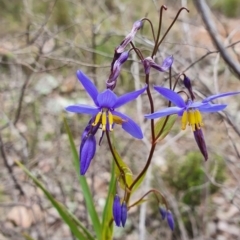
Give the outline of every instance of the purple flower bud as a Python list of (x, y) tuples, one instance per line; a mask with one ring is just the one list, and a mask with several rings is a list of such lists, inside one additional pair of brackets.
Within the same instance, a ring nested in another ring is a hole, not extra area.
[(116, 81), (118, 77), (120, 74), (122, 64), (128, 59), (129, 53), (128, 51), (124, 52), (118, 57), (118, 58), (115, 62), (112, 68), (111, 74), (110, 74), (109, 78), (106, 83), (108, 89), (109, 88), (113, 90), (114, 89), (116, 85)]
[(141, 20), (136, 20), (138, 21), (134, 22), (133, 26), (132, 31), (136, 31), (140, 29), (143, 25), (143, 21)]
[(121, 208), (121, 218), (122, 226), (124, 227), (126, 222), (128, 213), (127, 210), (127, 206), (125, 202), (123, 202)]
[(168, 56), (170, 57), (165, 58), (162, 64), (163, 65), (160, 65), (156, 64), (152, 58), (150, 57), (145, 58), (143, 61), (143, 65), (145, 70), (145, 74), (149, 74), (150, 70), (151, 67), (161, 72), (165, 72), (166, 71), (172, 66), (173, 62), (173, 56)]
[(175, 223), (174, 222), (173, 216), (170, 210), (168, 210), (167, 213), (167, 221), (169, 226), (172, 231), (174, 230)]
[(202, 130), (198, 128), (197, 127), (195, 131), (193, 131), (195, 140), (201, 152), (205, 159), (206, 162), (208, 158), (208, 154), (206, 144), (204, 138), (204, 136)]
[(94, 135), (90, 134), (89, 135), (85, 135), (83, 139), (82, 140), (80, 147), (80, 174), (83, 175), (85, 174), (95, 154), (96, 150), (96, 140)]
[(165, 219), (167, 212), (165, 208), (161, 207), (159, 207), (159, 211), (161, 215), (163, 221)]
[(188, 89), (190, 96), (191, 94), (191, 99), (194, 100), (195, 98), (194, 94), (193, 94), (191, 82), (189, 78), (184, 74), (184, 81), (183, 79), (184, 86)]
[(122, 53), (128, 44), (132, 41), (136, 34), (137, 30), (138, 30), (142, 27), (143, 23), (142, 20), (139, 20), (134, 23), (131, 31), (120, 44), (117, 48), (116, 46), (115, 52), (118, 53)]
[(116, 194), (114, 198), (113, 207), (113, 217), (115, 222), (118, 227), (120, 227), (121, 221), (121, 210), (120, 197)]

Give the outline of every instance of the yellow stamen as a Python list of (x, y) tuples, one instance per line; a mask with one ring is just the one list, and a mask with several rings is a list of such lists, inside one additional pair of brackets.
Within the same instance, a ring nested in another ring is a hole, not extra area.
[(195, 126), (196, 122), (195, 111), (191, 110), (188, 112), (188, 118), (189, 124), (192, 128), (193, 131), (195, 131)]
[(195, 110), (195, 114), (196, 122), (198, 129), (202, 128), (200, 127), (203, 126), (202, 118), (201, 114), (199, 110)]
[(112, 113), (109, 111), (108, 114), (109, 128), (110, 131), (113, 131), (113, 127), (112, 129), (113, 125), (113, 121), (114, 122)]
[(118, 116), (114, 115), (113, 116), (113, 121), (114, 123), (122, 125), (125, 121), (126, 122), (127, 121)]
[(94, 123), (92, 123), (92, 126), (96, 126), (98, 124), (102, 114), (102, 112), (100, 112), (96, 115)]
[(102, 130), (105, 131), (106, 129), (107, 120), (107, 116), (106, 112), (103, 112), (102, 115)]
[(185, 130), (186, 128), (186, 127), (188, 120), (188, 116), (187, 118), (188, 114), (187, 111), (183, 111), (185, 112), (183, 113), (181, 121), (182, 121), (182, 130)]

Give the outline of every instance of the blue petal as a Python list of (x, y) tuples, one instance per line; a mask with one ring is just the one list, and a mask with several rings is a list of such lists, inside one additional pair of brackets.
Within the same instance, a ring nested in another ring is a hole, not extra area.
[(117, 108), (135, 99), (146, 90), (147, 86), (145, 86), (145, 87), (139, 90), (128, 93), (123, 95), (117, 99), (117, 101), (113, 107), (116, 108)]
[(96, 140), (94, 135), (91, 135), (87, 137), (83, 139), (83, 140), (80, 147), (80, 174), (83, 175), (85, 174), (95, 154), (96, 150)]
[(204, 112), (209, 112), (207, 113), (212, 112), (217, 112), (223, 110), (225, 108), (226, 108), (227, 105), (225, 104), (208, 104), (203, 106), (199, 108), (198, 107), (199, 111)]
[(193, 103), (189, 104), (188, 108), (199, 108), (203, 106), (207, 105), (207, 103), (199, 102), (191, 102)]
[(97, 102), (98, 91), (96, 87), (93, 83), (82, 71), (78, 70), (76, 74), (79, 80), (80, 81), (87, 92), (93, 100), (96, 105), (98, 105)]
[(112, 114), (120, 117), (124, 120), (126, 121), (122, 123), (122, 128), (127, 132), (134, 137), (138, 139), (142, 139), (143, 138), (143, 134), (140, 127), (130, 118), (127, 116), (119, 112), (115, 111), (113, 111)]
[(117, 100), (117, 98), (116, 94), (111, 91), (111, 90), (108, 89), (103, 92), (99, 94), (97, 98), (98, 104), (99, 107), (104, 108), (112, 109), (115, 104)]
[(167, 99), (172, 102), (177, 106), (182, 108), (186, 106), (186, 105), (184, 101), (180, 95), (171, 90), (167, 88), (156, 86), (154, 86), (154, 89), (157, 91)]
[(99, 111), (99, 109), (95, 107), (90, 106), (81, 104), (77, 105), (71, 105), (67, 107), (66, 108), (67, 111), (72, 112), (86, 114), (96, 115)]
[(201, 102), (205, 102), (205, 103), (213, 100), (219, 98), (232, 95), (240, 94), (239, 90), (238, 92), (230, 92), (224, 93), (213, 95), (202, 100), (204, 101)]
[(184, 110), (182, 108), (176, 107), (168, 107), (170, 108), (166, 108), (162, 110), (155, 112), (154, 113), (145, 115), (145, 117), (149, 119), (153, 119), (166, 116), (178, 113), (178, 114), (182, 114), (180, 113)]

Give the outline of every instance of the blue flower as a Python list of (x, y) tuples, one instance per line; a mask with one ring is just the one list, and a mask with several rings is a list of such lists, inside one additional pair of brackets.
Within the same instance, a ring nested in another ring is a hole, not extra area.
[(154, 113), (145, 115), (145, 117), (149, 119), (153, 119), (166, 116), (173, 114), (177, 114), (182, 117), (182, 130), (185, 130), (187, 123), (191, 126), (193, 131), (200, 129), (202, 125), (203, 127), (201, 112), (204, 113), (217, 112), (222, 110), (228, 105), (224, 104), (212, 104), (211, 101), (215, 99), (223, 97), (232, 95), (239, 94), (240, 92), (232, 92), (224, 93), (213, 95), (202, 100), (202, 102), (194, 102), (191, 100), (189, 100), (186, 103), (181, 96), (173, 91), (167, 88), (156, 86), (155, 85), (154, 89), (167, 99), (176, 105), (175, 107), (171, 107), (158, 111)]
[(83, 86), (94, 102), (96, 106), (92, 106), (86, 105), (81, 104), (68, 106), (66, 109), (67, 111), (72, 112), (86, 114), (90, 114), (94, 118), (93, 126), (101, 125), (103, 131), (113, 131), (114, 124), (120, 124), (124, 130), (134, 137), (140, 139), (144, 138), (142, 132), (139, 126), (130, 118), (122, 113), (115, 110), (116, 109), (135, 99), (147, 89), (145, 87), (137, 91), (132, 92), (125, 94), (118, 98), (112, 91), (108, 89), (100, 93), (98, 91), (96, 87), (88, 77), (82, 72), (79, 69), (77, 72), (77, 76)]
[(115, 222), (118, 227), (120, 227), (121, 221), (121, 208), (120, 197), (116, 194), (114, 198), (113, 207), (113, 217)]

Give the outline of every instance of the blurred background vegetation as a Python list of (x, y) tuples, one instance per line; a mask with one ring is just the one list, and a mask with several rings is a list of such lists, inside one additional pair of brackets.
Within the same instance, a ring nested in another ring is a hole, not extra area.
[[(220, 89), (222, 92), (240, 89), (239, 81), (219, 57), (214, 48), (192, 1), (143, 1), (113, 0), (97, 1), (59, 0), (55, 1), (45, 0), (38, 1), (30, 0), (14, 1), (0, 0), (0, 100), (0, 134), (7, 158), (7, 162), (1, 160), (0, 207), (0, 239), (49, 239), (53, 240), (74, 239), (53, 208), (38, 190), (14, 164), (15, 159), (23, 162), (47, 187), (58, 200), (67, 206), (87, 226), (91, 229), (84, 202), (71, 161), (69, 146), (63, 123), (63, 115), (66, 116), (78, 146), (82, 131), (88, 121), (88, 117), (68, 114), (64, 111), (64, 107), (72, 103), (91, 103), (75, 76), (76, 69), (80, 69), (90, 76), (98, 87), (103, 91), (110, 69), (110, 65), (115, 48), (129, 31), (136, 20), (146, 16), (151, 19), (157, 29), (159, 7), (164, 3), (169, 9), (164, 13), (162, 33), (166, 30), (180, 8), (184, 3), (190, 10), (189, 14), (182, 14), (161, 46), (157, 58), (160, 63), (167, 55), (174, 55), (173, 75), (189, 68), (186, 73), (193, 80), (194, 90), (199, 99)], [(156, 204), (150, 199), (146, 214), (146, 239), (197, 239), (203, 235), (208, 239), (216, 239), (219, 235), (231, 240), (238, 236), (240, 196), (237, 189), (239, 185), (239, 136), (223, 115), (204, 115), (205, 126), (204, 130), (210, 158), (206, 164), (199, 153), (190, 130), (181, 133), (178, 121), (169, 135), (159, 144), (148, 179), (151, 185), (164, 193), (176, 218), (177, 230), (173, 235), (161, 220)], [(110, 164), (111, 158), (106, 145), (103, 141), (87, 175), (99, 214), (102, 212), (110, 176)], [(239, 23), (240, 7), (239, 0), (208, 1), (215, 17), (219, 22), (219, 28), (226, 45), (239, 41)], [(145, 142), (134, 141), (117, 128), (116, 133), (121, 140), (119, 147), (123, 157), (135, 174), (144, 166), (147, 149)], [(116, 90), (118, 94), (136, 89), (136, 78), (133, 69), (137, 61), (132, 55), (124, 65)], [(125, 229), (116, 229), (115, 239), (139, 239), (142, 230), (138, 228), (140, 205), (130, 211), (130, 216)], [(148, 57), (153, 46), (150, 28), (146, 23), (136, 36), (135, 43)], [(230, 106), (227, 110), (234, 126), (240, 122), (240, 97), (226, 99)], [(168, 75), (152, 71), (150, 83), (160, 85), (167, 81)], [(138, 121), (142, 121), (137, 115), (135, 103), (131, 103), (124, 111)], [(157, 95), (153, 95), (157, 110), (164, 106), (166, 102)], [(239, 48), (236, 43), (230, 50), (239, 62)], [(147, 97), (143, 96), (142, 107), (145, 114), (149, 111)], [(21, 195), (15, 185), (13, 175), (25, 193)], [(143, 84), (143, 70), (140, 64), (138, 75)], [(189, 66), (207, 53), (209, 54), (193, 66)], [(147, 189), (143, 188), (135, 196), (139, 197)], [(147, 133), (146, 121), (140, 123)], [(183, 89), (180, 83), (177, 88)]]

